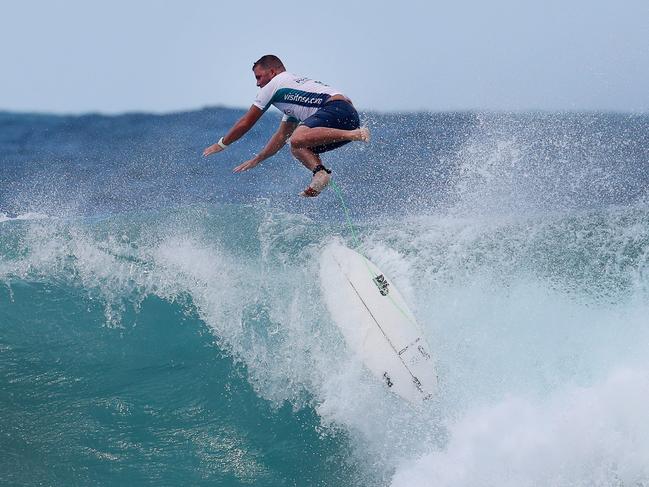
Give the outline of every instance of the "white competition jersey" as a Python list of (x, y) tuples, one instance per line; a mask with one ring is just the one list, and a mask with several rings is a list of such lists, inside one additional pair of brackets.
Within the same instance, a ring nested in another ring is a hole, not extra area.
[(253, 104), (263, 111), (267, 110), (271, 105), (275, 105), (278, 109), (284, 113), (283, 121), (289, 120), (299, 122), (303, 121), (314, 113), (332, 96), (341, 92), (321, 82), (289, 73), (285, 71), (277, 75), (265, 86), (259, 92)]

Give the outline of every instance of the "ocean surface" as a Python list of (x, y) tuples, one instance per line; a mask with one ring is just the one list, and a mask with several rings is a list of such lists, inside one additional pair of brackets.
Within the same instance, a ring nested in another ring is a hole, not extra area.
[[(649, 486), (649, 115), (581, 113), (444, 113), (362, 114), (372, 133), (371, 144), (354, 143), (324, 156), (341, 194), (329, 189), (316, 199), (298, 198), (311, 176), (285, 150), (251, 171), (235, 175), (230, 170), (256, 153), (275, 129), (280, 117), (269, 112), (247, 136), (218, 155), (203, 159), (201, 149), (217, 140), (244, 111), (215, 107), (187, 113), (66, 116), (0, 113), (0, 486), (295, 486), (406, 487)], [(434, 398), (418, 409), (388, 391), (350, 351), (328, 313), (319, 276), (319, 252), (330, 241), (356, 245), (344, 213), (343, 200), (364, 253), (390, 276), (407, 300), (431, 344), (440, 386)]]

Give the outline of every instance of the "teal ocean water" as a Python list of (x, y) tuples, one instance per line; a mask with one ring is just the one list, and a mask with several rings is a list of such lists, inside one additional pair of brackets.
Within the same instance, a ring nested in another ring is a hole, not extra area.
[(202, 160), (199, 150), (241, 114), (235, 110), (216, 109), (175, 115), (71, 116), (0, 114), (2, 161), (0, 181), (0, 484), (10, 486), (222, 485), (227, 486), (649, 486), (649, 201), (647, 197), (649, 117), (613, 114), (438, 114), (364, 115), (375, 136), (369, 145), (349, 145), (328, 157), (365, 253), (395, 281), (425, 332), (433, 352), (440, 384), (437, 396), (418, 409), (388, 391), (348, 348), (325, 306), (319, 276), (319, 251), (333, 239), (354, 245), (339, 199), (332, 190), (309, 202), (297, 197), (310, 175), (285, 153), (248, 173), (233, 176), (229, 170), (259, 148), (278, 120), (269, 116), (257, 132), (218, 158)]

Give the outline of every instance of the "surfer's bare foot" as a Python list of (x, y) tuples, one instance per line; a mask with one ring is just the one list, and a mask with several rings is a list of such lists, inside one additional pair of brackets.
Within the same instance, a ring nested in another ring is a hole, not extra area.
[(318, 196), (325, 187), (329, 184), (331, 177), (325, 170), (320, 170), (313, 175), (310, 185), (306, 189), (300, 193), (300, 196), (307, 197), (314, 197)]
[(370, 133), (369, 128), (364, 126), (359, 128), (352, 131), (352, 139), (350, 139), (356, 141), (369, 142), (370, 140)]

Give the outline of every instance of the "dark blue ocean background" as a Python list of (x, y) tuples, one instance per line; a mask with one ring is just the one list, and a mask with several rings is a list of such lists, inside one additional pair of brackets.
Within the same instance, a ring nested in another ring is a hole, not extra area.
[[(0, 113), (0, 485), (13, 486), (454, 486), (649, 486), (649, 114), (601, 113), (444, 113), (362, 114), (373, 135), (370, 144), (354, 143), (324, 156), (341, 193), (329, 189), (313, 200), (298, 197), (311, 178), (286, 149), (250, 172), (235, 174), (230, 170), (259, 151), (279, 123), (279, 116), (268, 112), (246, 137), (214, 157), (202, 158), (202, 149), (216, 141), (245, 111), (222, 108), (170, 114), (68, 115)], [(416, 409), (388, 391), (362, 366), (327, 313), (319, 276), (319, 251), (332, 240), (354, 244), (343, 200), (364, 252), (396, 282), (423, 328), (434, 354), (440, 387), (434, 400)]]

